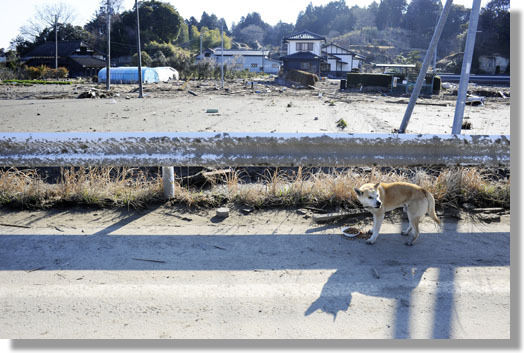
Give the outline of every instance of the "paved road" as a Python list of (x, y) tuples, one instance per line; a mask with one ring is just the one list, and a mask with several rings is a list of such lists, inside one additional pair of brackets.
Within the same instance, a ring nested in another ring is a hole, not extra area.
[(134, 217), (123, 218), (112, 226), (102, 227), (95, 222), (78, 227), (19, 228), (0, 226), (0, 338), (510, 338), (510, 243), (509, 222), (482, 225), (474, 222), (447, 222), (441, 233), (429, 222), (423, 225), (424, 233), (414, 247), (406, 247), (396, 224), (384, 224), (383, 235), (374, 246), (366, 245), (364, 240), (348, 239), (339, 235), (338, 228), (295, 222), (291, 218), (272, 215), (254, 231), (224, 223), (212, 223), (200, 227), (145, 226)]

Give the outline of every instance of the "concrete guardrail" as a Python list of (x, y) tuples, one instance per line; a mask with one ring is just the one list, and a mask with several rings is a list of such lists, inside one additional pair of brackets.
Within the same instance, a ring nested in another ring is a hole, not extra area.
[(506, 166), (510, 165), (510, 135), (417, 135), (395, 134), (305, 134), (237, 133), (0, 133), (0, 166), (33, 167), (58, 166), (250, 166), (314, 166), (337, 167), (361, 165), (394, 166), (437, 165), (463, 165)]

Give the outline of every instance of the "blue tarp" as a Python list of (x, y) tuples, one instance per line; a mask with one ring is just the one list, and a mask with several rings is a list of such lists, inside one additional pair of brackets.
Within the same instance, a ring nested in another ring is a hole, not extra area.
[[(111, 83), (138, 83), (138, 67), (112, 67), (110, 71), (111, 78), (110, 76)], [(152, 83), (159, 82), (159, 76), (157, 72), (152, 68), (146, 67), (142, 67), (142, 83)], [(98, 82), (102, 83), (106, 83), (106, 68), (104, 68), (99, 71), (98, 76)]]

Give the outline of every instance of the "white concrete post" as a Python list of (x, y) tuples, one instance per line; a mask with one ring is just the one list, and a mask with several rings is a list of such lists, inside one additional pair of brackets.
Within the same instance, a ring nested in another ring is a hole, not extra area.
[(163, 186), (164, 198), (167, 200), (174, 198), (175, 193), (174, 190), (174, 167), (167, 167), (163, 166), (162, 169), (162, 176)]

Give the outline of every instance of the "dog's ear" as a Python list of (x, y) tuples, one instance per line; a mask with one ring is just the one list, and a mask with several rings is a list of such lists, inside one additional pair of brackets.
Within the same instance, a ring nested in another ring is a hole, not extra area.
[(376, 183), (374, 186), (375, 189), (379, 189), (378, 188), (380, 184), (381, 183)]
[(362, 191), (357, 188), (354, 188), (354, 190), (358, 196), (361, 196), (362, 195)]

